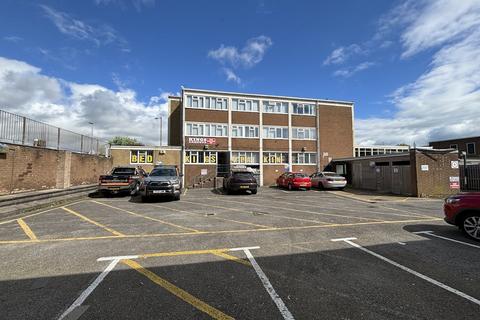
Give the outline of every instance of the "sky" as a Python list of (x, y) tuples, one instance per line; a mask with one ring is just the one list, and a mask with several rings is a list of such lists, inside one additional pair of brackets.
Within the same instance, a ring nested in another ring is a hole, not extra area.
[(120, 0), (47, 1), (3, 0), (0, 4), (0, 109), (23, 115), (81, 133), (90, 134), (90, 122), (94, 122), (94, 135), (107, 139), (117, 135), (128, 135), (148, 144), (159, 144), (159, 114), (164, 118), (164, 144), (166, 140), (167, 96), (178, 94), (182, 87), (353, 101), (355, 105), (355, 142), (359, 145), (404, 143), (422, 145), (434, 140), (480, 135), (480, 126), (476, 124), (480, 116), (480, 0), (344, 1), (296, 1), (292, 0), (200, 1)]

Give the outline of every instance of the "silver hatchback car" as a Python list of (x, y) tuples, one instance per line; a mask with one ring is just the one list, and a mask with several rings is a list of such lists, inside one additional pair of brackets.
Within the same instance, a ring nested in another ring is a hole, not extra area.
[(334, 172), (318, 172), (310, 175), (312, 187), (331, 189), (336, 188), (341, 190), (345, 188), (347, 182), (345, 178)]

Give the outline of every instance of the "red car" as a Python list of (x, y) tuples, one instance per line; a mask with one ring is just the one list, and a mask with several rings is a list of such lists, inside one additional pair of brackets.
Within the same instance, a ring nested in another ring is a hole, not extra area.
[(303, 173), (290, 172), (286, 172), (279, 177), (277, 179), (277, 186), (280, 187), (284, 187), (290, 189), (288, 190), (304, 188), (308, 190), (311, 188), (311, 180), (309, 176)]
[(445, 199), (444, 207), (445, 221), (450, 224), (457, 226), (469, 237), (480, 241), (480, 192), (466, 192), (465, 193), (461, 193), (449, 197)]

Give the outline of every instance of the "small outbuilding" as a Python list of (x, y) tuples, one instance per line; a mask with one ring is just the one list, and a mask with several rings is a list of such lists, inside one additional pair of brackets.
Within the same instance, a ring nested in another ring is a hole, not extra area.
[(358, 158), (345, 158), (332, 160), (331, 165), (336, 172), (345, 176), (350, 186), (357, 189), (371, 190), (378, 192), (420, 197), (442, 197), (459, 192), (460, 186), (459, 155), (457, 150), (449, 149), (440, 149), (416, 148), (403, 153), (371, 156)]

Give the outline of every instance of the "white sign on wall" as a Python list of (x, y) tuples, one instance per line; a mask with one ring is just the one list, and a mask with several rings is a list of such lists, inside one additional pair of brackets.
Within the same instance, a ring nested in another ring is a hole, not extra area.
[(421, 165), (421, 171), (429, 171), (429, 166), (427, 165)]
[(208, 169), (201, 169), (201, 175), (207, 175), (208, 173)]
[(451, 168), (454, 169), (458, 169), (459, 167), (459, 161), (457, 160), (453, 161), (451, 161)]

